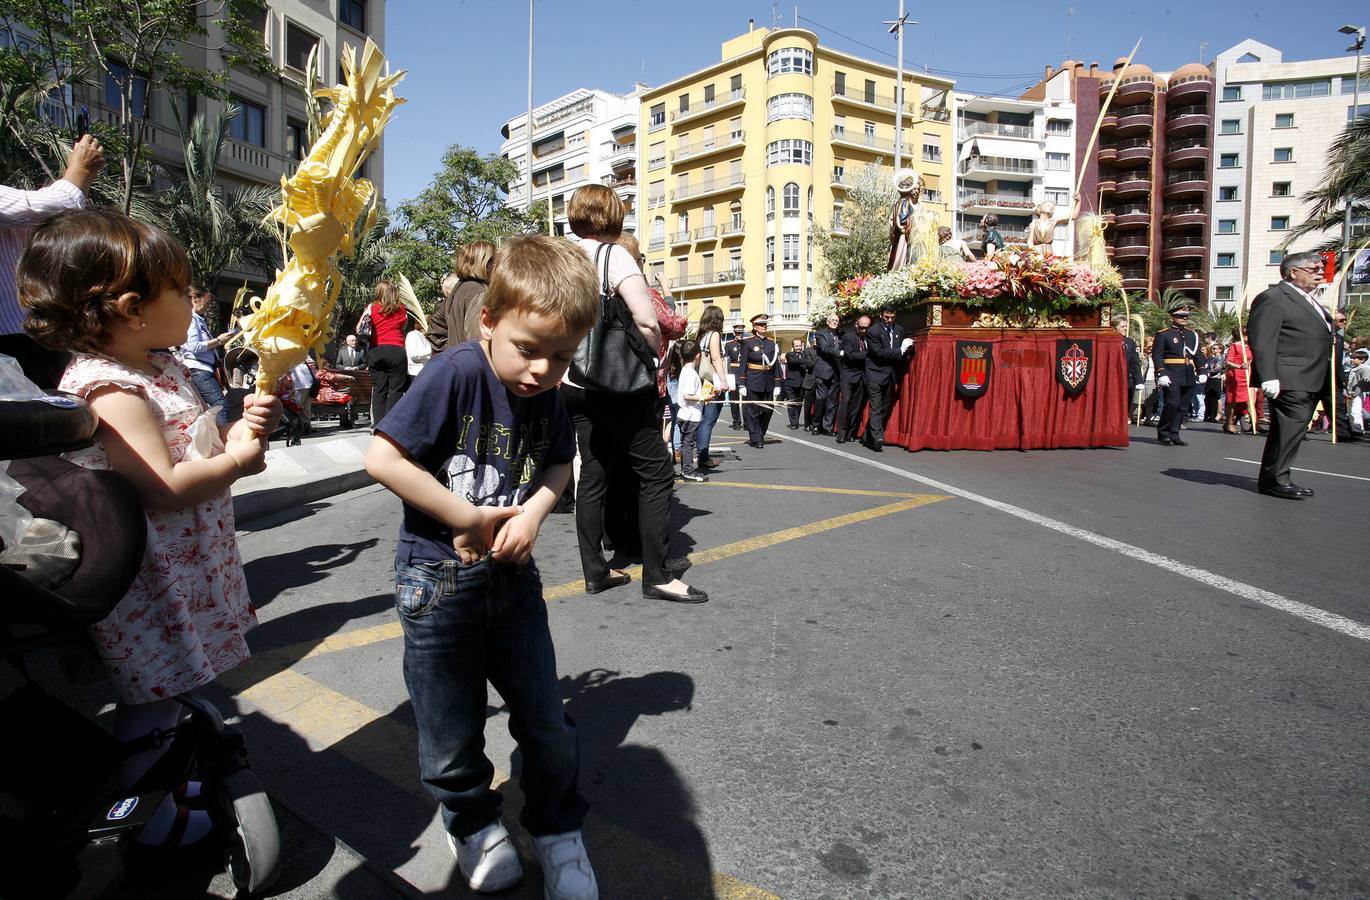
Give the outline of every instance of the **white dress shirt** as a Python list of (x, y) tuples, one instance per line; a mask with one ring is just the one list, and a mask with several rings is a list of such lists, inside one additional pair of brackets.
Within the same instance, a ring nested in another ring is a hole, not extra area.
[(67, 209), (84, 207), (87, 199), (80, 189), (66, 179), (60, 179), (44, 188), (34, 191), (26, 191), (0, 185), (0, 335), (22, 333), (26, 313), (17, 302), (16, 269), (31, 230), (57, 213)]

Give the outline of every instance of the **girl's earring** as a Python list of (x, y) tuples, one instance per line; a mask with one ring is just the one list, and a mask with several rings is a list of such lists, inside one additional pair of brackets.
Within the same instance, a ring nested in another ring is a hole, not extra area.
[(146, 328), (147, 324), (148, 323), (144, 320), (140, 320), (140, 329), (145, 328)]

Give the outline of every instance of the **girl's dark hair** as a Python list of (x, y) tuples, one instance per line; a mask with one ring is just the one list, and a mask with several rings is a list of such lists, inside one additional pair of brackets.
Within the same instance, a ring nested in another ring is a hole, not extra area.
[(374, 302), (379, 303), (383, 314), (388, 315), (393, 314), (402, 304), (397, 290), (387, 277), (382, 277), (378, 282), (375, 289)]
[(167, 287), (183, 292), (191, 281), (191, 266), (184, 249), (176, 239), (160, 229), (109, 209), (80, 209), (61, 212), (34, 230), (20, 259), (15, 279), (20, 303), (28, 312), (23, 326), (34, 339), (51, 348), (91, 352), (103, 350), (109, 344), (113, 327), (123, 318), (116, 305), (119, 297), (130, 292), (139, 296), (139, 305), (154, 302)]
[(999, 223), (997, 215), (993, 213), (988, 213), (982, 219), (982, 226), (986, 228), (996, 228)]
[(704, 308), (701, 314), (696, 332), (696, 338), (705, 333), (711, 331), (721, 332), (724, 324), (724, 313), (719, 305), (711, 304)]
[(677, 380), (683, 364), (680, 351), (680, 340), (671, 345), (667, 352), (666, 359), (669, 377)]

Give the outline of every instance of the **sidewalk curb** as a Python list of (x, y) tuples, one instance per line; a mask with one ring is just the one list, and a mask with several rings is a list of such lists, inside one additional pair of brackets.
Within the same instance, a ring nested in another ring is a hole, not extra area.
[(363, 468), (297, 484), (262, 489), (232, 496), (235, 519), (238, 526), (256, 519), (374, 484), (374, 480)]

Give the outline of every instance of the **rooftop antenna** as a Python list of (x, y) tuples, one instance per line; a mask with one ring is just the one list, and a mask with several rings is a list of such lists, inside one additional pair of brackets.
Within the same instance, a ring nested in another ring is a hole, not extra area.
[(772, 28), (776, 29), (780, 28), (782, 20), (778, 6), (778, 2), (772, 2)]
[(1200, 65), (1205, 64), (1205, 52), (1210, 42), (1204, 41), (1199, 43), (1199, 61)]
[(1073, 18), (1076, 14), (1076, 10), (1073, 6), (1066, 9), (1067, 24), (1066, 29), (1067, 41), (1065, 59), (1072, 59), (1073, 27)]

